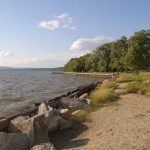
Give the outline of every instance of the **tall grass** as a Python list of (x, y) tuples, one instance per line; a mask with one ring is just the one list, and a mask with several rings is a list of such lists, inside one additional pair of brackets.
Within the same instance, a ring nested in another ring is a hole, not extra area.
[(116, 84), (117, 84), (115, 80), (111, 80), (113, 81), (108, 81), (104, 82), (100, 85), (91, 93), (89, 97), (91, 101), (90, 106), (89, 105), (88, 111), (94, 111), (98, 109), (100, 107), (104, 106), (104, 104), (113, 100), (115, 96), (114, 90), (116, 86)]

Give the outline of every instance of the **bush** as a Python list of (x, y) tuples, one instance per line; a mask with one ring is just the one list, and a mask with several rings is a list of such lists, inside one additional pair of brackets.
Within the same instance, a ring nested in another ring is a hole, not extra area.
[(128, 83), (128, 85), (126, 87), (126, 91), (129, 93), (137, 93), (138, 92), (140, 87), (139, 83), (135, 82), (130, 82), (132, 83)]
[(126, 87), (126, 91), (129, 93), (135, 93), (139, 92), (139, 93), (143, 94), (150, 91), (150, 83), (143, 82), (139, 81), (135, 81), (128, 83), (128, 85)]

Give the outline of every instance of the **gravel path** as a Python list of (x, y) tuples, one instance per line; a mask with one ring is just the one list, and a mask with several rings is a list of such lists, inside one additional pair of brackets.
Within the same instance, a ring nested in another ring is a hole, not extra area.
[(107, 107), (102, 108), (99, 110), (90, 114), (90, 121), (83, 124), (77, 125), (71, 130), (69, 130), (64, 133), (59, 133), (52, 138), (53, 141), (57, 149), (76, 150), (150, 150), (150, 96), (146, 96), (131, 94), (120, 96), (120, 100), (111, 105)]

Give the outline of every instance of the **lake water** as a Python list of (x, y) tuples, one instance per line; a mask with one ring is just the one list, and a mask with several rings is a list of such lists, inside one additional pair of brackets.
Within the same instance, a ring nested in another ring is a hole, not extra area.
[(54, 97), (59, 96), (59, 95), (85, 84), (90, 83), (97, 80), (101, 80), (96, 78), (88, 77), (83, 77), (59, 74), (52, 74), (51, 71), (47, 70), (0, 70), (0, 112), (9, 108), (14, 107), (21, 104), (21, 103), (38, 101), (47, 100)]

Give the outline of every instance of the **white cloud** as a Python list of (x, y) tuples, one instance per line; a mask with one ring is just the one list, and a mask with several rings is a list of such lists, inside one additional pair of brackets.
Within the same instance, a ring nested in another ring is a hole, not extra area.
[(39, 27), (44, 28), (50, 30), (54, 30), (60, 28), (60, 22), (57, 20), (54, 20), (50, 21), (42, 21), (39, 23)]
[(59, 19), (63, 19), (69, 16), (68, 15), (67, 13), (62, 13), (64, 14), (61, 14), (55, 17)]
[(77, 28), (73, 25), (73, 19), (70, 15), (66, 13), (61, 13), (63, 14), (53, 16), (54, 18), (54, 20), (46, 21), (42, 21), (39, 23), (39, 27), (44, 28), (50, 31), (55, 30), (60, 28), (64, 28), (74, 30)]
[(78, 39), (71, 45), (70, 49), (73, 50), (92, 50), (96, 48), (98, 46), (111, 41), (111, 38), (109, 37), (102, 36), (98, 36), (94, 38), (89, 39), (91, 38), (82, 38)]
[(1, 58), (6, 57), (12, 56), (13, 54), (9, 51), (0, 51), (0, 56)]

